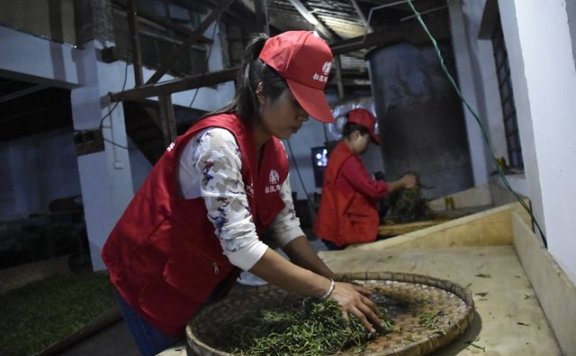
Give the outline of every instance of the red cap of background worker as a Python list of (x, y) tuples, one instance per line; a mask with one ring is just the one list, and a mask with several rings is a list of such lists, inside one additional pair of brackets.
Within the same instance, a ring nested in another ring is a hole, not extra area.
[(370, 137), (374, 143), (380, 145), (381, 143), (379, 135), (376, 132), (376, 125), (377, 121), (375, 117), (368, 110), (360, 108), (352, 110), (348, 112), (347, 117), (349, 122), (355, 123), (365, 127), (369, 130)]
[(329, 47), (325, 41), (313, 32), (309, 31), (288, 31), (268, 39), (265, 43), (259, 57), (265, 63), (276, 70), (286, 81), (293, 95), (302, 108), (312, 117), (323, 122), (330, 123), (334, 121), (331, 111), (324, 93), (324, 89), (328, 80), (328, 76), (332, 65), (333, 56)]

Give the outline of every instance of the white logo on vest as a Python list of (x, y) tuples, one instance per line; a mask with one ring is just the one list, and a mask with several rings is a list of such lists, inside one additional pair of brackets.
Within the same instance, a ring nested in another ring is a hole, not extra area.
[(269, 183), (265, 188), (265, 193), (271, 193), (280, 191), (281, 187), (281, 184), (279, 184), (279, 174), (276, 170), (272, 169), (269, 174)]

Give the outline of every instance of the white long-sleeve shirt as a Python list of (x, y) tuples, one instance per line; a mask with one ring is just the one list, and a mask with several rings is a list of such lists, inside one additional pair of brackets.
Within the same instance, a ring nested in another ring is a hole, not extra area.
[[(250, 270), (264, 254), (268, 247), (258, 238), (255, 225), (251, 214), (248, 208), (248, 202), (244, 184), (241, 174), (242, 162), (241, 153), (233, 134), (224, 128), (208, 128), (201, 131), (188, 142), (181, 155), (179, 170), (179, 180), (183, 196), (189, 199), (203, 197), (208, 213), (208, 217), (215, 225), (215, 234), (219, 239), (224, 252), (232, 264), (244, 270)], [(289, 180), (288, 176), (281, 188), (281, 196), (285, 206), (269, 227), (273, 237), (277, 240), (280, 245), (284, 246), (297, 237), (304, 235), (294, 208)]]

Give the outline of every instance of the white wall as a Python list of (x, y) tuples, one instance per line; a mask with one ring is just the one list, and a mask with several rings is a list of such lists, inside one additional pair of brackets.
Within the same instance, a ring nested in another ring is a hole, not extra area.
[(533, 203), (536, 215), (545, 231), (549, 250), (573, 281), (576, 281), (576, 228), (574, 224), (573, 203), (576, 199), (576, 120), (574, 116), (576, 112), (576, 101), (573, 96), (576, 91), (576, 71), (565, 0), (549, 0), (545, 2), (534, 0), (511, 1), (507, 0), (500, 0), (499, 4), (505, 39), (510, 57), (514, 93), (527, 176), (529, 195)]
[[(575, 112), (576, 72), (574, 64), (574, 50), (568, 24), (570, 20), (563, 0), (553, 0), (544, 2), (536, 0), (499, 0), (498, 4), (509, 60), (525, 169), (524, 174), (507, 176), (507, 181), (515, 191), (530, 198), (538, 222), (544, 231), (550, 251), (572, 280), (576, 282), (576, 239), (570, 203), (576, 200), (576, 125)], [(474, 95), (480, 115), (485, 119), (489, 130), (490, 147), (495, 157), (508, 157), (491, 41), (478, 39), (480, 23), (484, 9), (485, 1), (469, 0), (450, 0), (452, 28), (460, 82), (464, 85), (463, 92)], [(489, 170), (492, 165), (489, 155), (486, 156)], [(461, 36), (467, 36), (467, 44), (463, 43)]]
[(474, 113), (470, 112), (466, 105), (462, 104), (466, 125), (474, 183), (477, 186), (485, 184), (488, 180), (490, 165), (490, 153), (486, 148), (489, 144), (482, 131), (488, 129), (485, 106), (480, 104), (484, 102), (484, 87), (479, 79), (480, 74), (480, 64), (478, 60), (480, 50), (477, 44), (477, 36), (479, 24), (475, 16), (465, 17), (467, 11), (474, 11), (476, 15), (481, 8), (481, 2), (476, 0), (473, 4), (477, 7), (471, 10), (468, 3), (463, 4), (459, 1), (450, 1), (449, 6), (453, 49), (455, 60), (459, 87), (463, 98), (467, 101)]
[(63, 45), (0, 26), (0, 47), (1, 51), (0, 60), (0, 75), (11, 77), (15, 76), (20, 77), (31, 77), (29, 79), (34, 79), (39, 83), (50, 83), (55, 86), (62, 87), (71, 87), (78, 84), (80, 80), (76, 60), (80, 51), (68, 45)]

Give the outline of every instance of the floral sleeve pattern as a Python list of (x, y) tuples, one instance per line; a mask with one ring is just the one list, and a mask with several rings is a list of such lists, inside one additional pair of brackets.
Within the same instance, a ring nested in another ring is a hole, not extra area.
[[(240, 151), (233, 135), (228, 130), (217, 128), (210, 128), (201, 132), (191, 141), (183, 154), (180, 169), (188, 173), (185, 179), (180, 175), (181, 183), (190, 186), (190, 193), (184, 195), (188, 198), (203, 197), (208, 213), (208, 219), (215, 225), (215, 232), (220, 241), (224, 251), (229, 257), (235, 253), (245, 254), (249, 250), (259, 243), (255, 228), (250, 211), (241, 173), (242, 164)], [(254, 259), (254, 264), (261, 256), (252, 256), (252, 251), (247, 258), (244, 254), (242, 258)], [(263, 248), (259, 246), (258, 251)], [(240, 253), (244, 248), (245, 252)]]
[[(255, 225), (249, 207), (241, 172), (242, 164), (241, 153), (233, 135), (229, 131), (219, 128), (208, 128), (198, 133), (195, 138), (190, 141), (182, 153), (179, 178), (184, 196), (190, 199), (202, 197), (206, 205), (208, 218), (214, 225), (215, 233), (219, 240), (224, 252), (233, 264), (245, 270), (250, 269), (260, 258), (265, 252), (268, 247), (258, 238)], [(304, 235), (300, 227), (299, 220), (295, 213), (289, 179), (287, 178), (281, 188), (281, 196), (286, 206), (274, 220), (270, 227), (273, 234), (280, 244), (284, 246), (295, 238)]]

